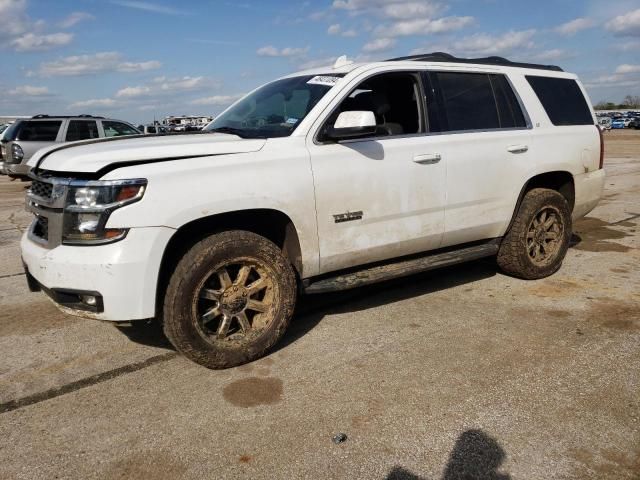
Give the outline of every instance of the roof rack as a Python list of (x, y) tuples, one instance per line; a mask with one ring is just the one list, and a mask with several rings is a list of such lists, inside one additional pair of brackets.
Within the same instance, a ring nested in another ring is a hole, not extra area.
[(459, 58), (447, 53), (441, 52), (428, 53), (387, 59), (387, 61), (401, 61), (405, 60), (418, 61), (430, 61), (435, 62), (458, 63), (492, 65), (514, 67), (558, 71), (562, 72), (563, 69), (554, 65), (545, 65), (529, 63), (513, 62), (503, 57), (494, 56), (479, 58)]
[(55, 118), (85, 118), (104, 119), (105, 117), (100, 116), (96, 116), (84, 114), (78, 115), (55, 115), (39, 114), (31, 117), (32, 119)]

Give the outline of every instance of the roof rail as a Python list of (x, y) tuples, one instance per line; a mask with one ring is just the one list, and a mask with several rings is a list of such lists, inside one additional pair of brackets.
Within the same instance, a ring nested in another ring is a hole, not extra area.
[(460, 58), (444, 52), (429, 53), (400, 57), (388, 59), (387, 61), (404, 61), (402, 60), (422, 61), (475, 64), (490, 65), (514, 67), (556, 71), (562, 72), (563, 69), (554, 65), (546, 65), (529, 63), (513, 62), (503, 57), (495, 56), (476, 58)]
[(84, 114), (78, 115), (55, 115), (39, 114), (31, 117), (33, 119), (56, 118), (85, 118), (104, 119), (105, 117), (100, 116), (96, 116)]

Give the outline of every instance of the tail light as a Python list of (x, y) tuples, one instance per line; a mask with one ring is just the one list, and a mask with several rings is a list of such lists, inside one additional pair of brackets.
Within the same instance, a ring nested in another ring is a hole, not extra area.
[(596, 126), (597, 129), (599, 134), (600, 146), (600, 154), (599, 165), (599, 169), (602, 169), (604, 164), (604, 138), (602, 129), (598, 126)]

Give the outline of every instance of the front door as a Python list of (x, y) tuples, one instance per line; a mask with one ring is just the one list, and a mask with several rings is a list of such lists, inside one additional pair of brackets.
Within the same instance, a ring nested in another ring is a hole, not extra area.
[[(329, 117), (317, 136), (308, 141), (314, 178), (318, 230), (320, 250), (320, 268), (322, 273), (438, 248), (441, 243), (444, 230), (445, 187), (446, 181), (445, 164), (432, 147), (432, 139), (425, 134), (424, 110), (422, 106), (422, 92), (419, 75), (411, 73), (384, 73), (365, 80), (347, 95), (338, 108)], [(338, 142), (325, 141), (322, 137), (323, 128), (332, 125), (339, 112), (350, 111), (374, 111), (377, 125), (376, 133), (367, 138)]]

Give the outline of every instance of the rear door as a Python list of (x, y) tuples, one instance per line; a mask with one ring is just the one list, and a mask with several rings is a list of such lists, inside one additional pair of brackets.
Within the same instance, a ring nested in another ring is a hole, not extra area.
[(428, 73), (430, 114), (430, 132), (437, 135), (440, 146), (438, 150), (447, 166), (446, 181), (447, 197), (445, 215), (445, 230), (442, 247), (501, 236), (507, 227), (513, 213), (520, 190), (534, 168), (529, 152), (531, 139), (530, 123), (511, 84), (505, 75), (494, 73), (475, 73), (451, 71), (433, 71)]

